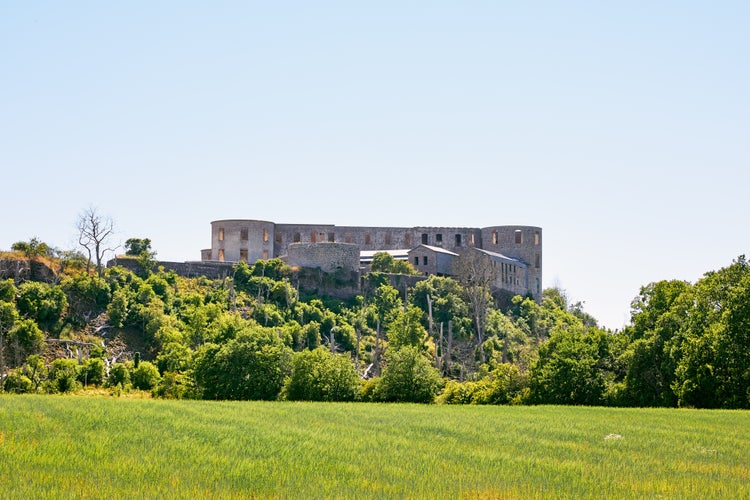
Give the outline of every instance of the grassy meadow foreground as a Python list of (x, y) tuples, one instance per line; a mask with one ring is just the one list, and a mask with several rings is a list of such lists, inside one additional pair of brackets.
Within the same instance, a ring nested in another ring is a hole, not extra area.
[(14, 498), (82, 498), (162, 497), (177, 498), (320, 497), (430, 497), (457, 498), (600, 497), (747, 498), (750, 494), (750, 412), (726, 411), (539, 406), (520, 407), (334, 403), (218, 402), (107, 398), (74, 396), (0, 396), (0, 496)]

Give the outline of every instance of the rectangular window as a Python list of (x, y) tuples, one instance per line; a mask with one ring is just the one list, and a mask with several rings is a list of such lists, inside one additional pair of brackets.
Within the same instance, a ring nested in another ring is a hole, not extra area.
[(425, 267), (428, 263), (428, 258), (427, 256), (423, 256), (423, 264)]
[(475, 244), (474, 234), (470, 234), (469, 237), (469, 246), (473, 247)]
[(417, 266), (419, 265), (419, 258), (420, 257), (416, 256), (414, 258), (414, 265)]
[(218, 258), (220, 262), (224, 262), (225, 260), (225, 254), (224, 249), (219, 249), (218, 252)]
[(268, 250), (263, 250), (263, 257), (261, 257), (265, 260), (269, 259), (268, 258)]
[(429, 238), (428, 240), (428, 235), (427, 233), (423, 233), (421, 237), (422, 243), (423, 244), (428, 244)]
[(498, 233), (497, 231), (493, 231), (492, 234), (492, 243), (495, 245), (499, 244), (498, 243)]
[(219, 228), (218, 233), (218, 240), (220, 241), (224, 241), (224, 236), (225, 236), (224, 232), (224, 228)]
[(391, 233), (389, 232), (385, 234), (385, 243), (386, 245), (390, 245), (392, 244), (392, 240)]
[(515, 233), (515, 243), (518, 244), (522, 244), (523, 240), (522, 235), (522, 231), (520, 230), (516, 230)]
[(539, 254), (535, 254), (535, 268), (540, 268), (540, 256)]
[(243, 241), (247, 241), (248, 239), (248, 229), (246, 228), (242, 228), (240, 232), (240, 239)]
[(410, 247), (412, 243), (412, 236), (410, 233), (406, 233), (405, 236), (405, 245), (406, 247)]
[(282, 236), (281, 232), (277, 232), (276, 234), (275, 232), (275, 241), (277, 244), (281, 244), (282, 242)]
[(301, 238), (301, 236), (299, 232), (295, 232), (293, 236), (293, 242), (298, 243), (296, 242), (300, 242)]
[(316, 233), (314, 232), (312, 232), (310, 236), (310, 240), (312, 243), (316, 243), (317, 242)]
[(536, 246), (540, 245), (540, 240), (541, 238), (540, 233), (541, 232), (537, 231), (535, 233), (535, 244)]
[(370, 245), (371, 243), (371, 237), (370, 233), (366, 233), (365, 236), (365, 245)]
[(345, 236), (345, 243), (347, 243), (351, 244), (352, 242), (352, 236), (350, 233), (346, 233)]
[(331, 233), (328, 233), (328, 242), (335, 242), (335, 234), (333, 232), (329, 232)]
[(265, 228), (263, 230), (263, 240), (264, 242), (268, 242), (268, 230), (269, 229)]
[(240, 249), (240, 261), (243, 262), (248, 262), (248, 249)]
[(443, 239), (442, 240), (442, 235), (443, 234), (439, 233), (437, 234), (436, 235), (436, 242), (438, 243), (442, 243)]
[(457, 247), (461, 247), (462, 243), (462, 237), (460, 234), (456, 234), (455, 237), (455, 246)]

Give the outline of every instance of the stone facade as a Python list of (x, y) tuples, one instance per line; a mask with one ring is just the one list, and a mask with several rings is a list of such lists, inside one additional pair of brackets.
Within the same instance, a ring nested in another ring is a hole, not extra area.
[(329, 243), (295, 243), (288, 246), (288, 252), (285, 258), (287, 264), (293, 267), (314, 268), (318, 268), (327, 273), (334, 273), (338, 271), (357, 272), (359, 268), (359, 247), (353, 244), (337, 243)]
[[(542, 229), (534, 226), (494, 226), (483, 228), (453, 227), (374, 227), (340, 226), (325, 224), (279, 224), (268, 221), (231, 219), (212, 221), (211, 226), (211, 248), (201, 251), (201, 261), (232, 262), (245, 261), (251, 263), (261, 259), (283, 257), (294, 266), (351, 270), (350, 266), (358, 266), (352, 259), (353, 247), (360, 251), (403, 250), (417, 251), (417, 247), (426, 246), (420, 258), (428, 257), (428, 268), (418, 270), (431, 274), (443, 274), (445, 262), (438, 271), (437, 253), (446, 256), (441, 250), (457, 254), (472, 248), (485, 250), (499, 256), (493, 258), (500, 266), (501, 286), (515, 293), (531, 293), (538, 301), (541, 297), (542, 277)], [(435, 269), (430, 264), (428, 249), (434, 257)]]
[(420, 245), (408, 251), (408, 260), (416, 270), (426, 275), (431, 275), (448, 276), (452, 274), (452, 267), (454, 259), (459, 256), (457, 253), (437, 247), (426, 245)]

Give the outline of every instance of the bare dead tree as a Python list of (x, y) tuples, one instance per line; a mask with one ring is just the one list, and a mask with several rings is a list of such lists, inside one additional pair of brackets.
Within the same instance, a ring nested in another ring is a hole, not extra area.
[(486, 318), (489, 309), (492, 304), (491, 286), (495, 282), (497, 275), (497, 270), (488, 256), (475, 250), (463, 253), (454, 261), (453, 270), (464, 287), (464, 292), (472, 313), (476, 330), (481, 362), (485, 363), (485, 355), (483, 347)]
[(112, 219), (99, 214), (95, 208), (90, 206), (80, 214), (77, 223), (77, 228), (79, 232), (79, 244), (86, 249), (88, 255), (87, 266), (87, 272), (89, 272), (93, 257), (96, 262), (97, 275), (101, 276), (102, 272), (102, 264), (103, 258), (106, 252), (114, 252), (117, 247), (108, 247), (108, 241), (113, 236), (114, 230), (114, 223)]

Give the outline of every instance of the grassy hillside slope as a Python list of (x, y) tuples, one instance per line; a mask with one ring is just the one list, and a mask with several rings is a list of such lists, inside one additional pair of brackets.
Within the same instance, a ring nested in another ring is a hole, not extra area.
[(750, 498), (750, 412), (562, 407), (505, 407), (239, 402), (168, 401), (70, 396), (0, 396), (0, 481), (3, 498), (87, 498), (162, 497), (174, 498), (323, 497), (435, 497), (446, 498), (613, 497)]

